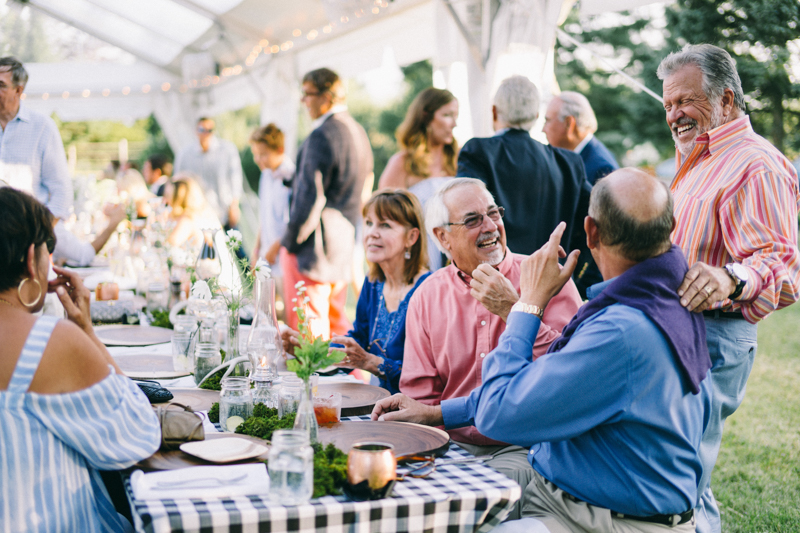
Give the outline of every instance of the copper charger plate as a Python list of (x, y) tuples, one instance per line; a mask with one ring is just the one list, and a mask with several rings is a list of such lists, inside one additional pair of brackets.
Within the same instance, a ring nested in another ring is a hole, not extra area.
[(175, 371), (173, 365), (172, 357), (164, 355), (140, 354), (134, 354), (130, 355), (121, 355), (113, 356), (114, 360), (127, 377), (134, 379), (172, 379), (185, 376), (190, 374), (190, 372), (182, 371)]
[(172, 329), (150, 326), (126, 325), (106, 325), (94, 327), (95, 335), (107, 346), (144, 346), (171, 342)]
[(370, 414), (375, 404), (379, 401), (390, 396), (389, 391), (380, 387), (370, 385), (355, 383), (326, 383), (324, 384), (319, 384), (317, 390), (317, 395), (324, 397), (337, 392), (342, 395), (342, 406), (341, 417), (359, 416)]
[[(442, 456), (448, 451), (450, 439), (447, 433), (439, 429), (410, 423), (394, 422), (349, 421), (319, 428), (318, 438), (322, 444), (332, 443), (346, 454), (355, 443), (367, 441), (388, 443), (394, 446), (395, 457), (406, 455), (431, 455)], [(147, 472), (151, 471), (180, 469), (192, 466), (215, 464), (177, 450), (172, 451), (157, 451), (153, 456), (140, 462), (135, 466)], [(244, 435), (227, 433), (206, 434), (206, 439), (229, 438), (233, 436), (247, 439), (265, 446), (269, 446), (269, 441)], [(268, 460), (268, 451), (257, 457), (236, 462), (229, 464), (253, 463)]]
[(331, 426), (320, 426), (318, 435), (320, 442), (326, 445), (332, 443), (346, 454), (354, 444), (361, 442), (379, 442), (393, 445), (395, 458), (406, 455), (430, 455), (441, 456), (445, 454), (449, 448), (450, 437), (446, 432), (437, 428), (402, 422), (345, 421)]

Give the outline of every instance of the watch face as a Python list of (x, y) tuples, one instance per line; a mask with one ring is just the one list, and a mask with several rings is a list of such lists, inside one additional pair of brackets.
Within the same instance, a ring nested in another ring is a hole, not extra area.
[(748, 271), (745, 267), (740, 264), (736, 263), (731, 263), (730, 268), (735, 277), (736, 277), (745, 283), (749, 278)]

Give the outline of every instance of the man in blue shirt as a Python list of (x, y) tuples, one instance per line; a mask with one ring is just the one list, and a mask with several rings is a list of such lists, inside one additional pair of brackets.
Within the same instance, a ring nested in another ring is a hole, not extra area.
[(0, 58), (0, 186), (5, 185), (31, 193), (50, 210), (57, 219), (64, 219), (68, 217), (73, 198), (73, 189), (63, 145), (57, 126), (51, 118), (20, 103), (29, 77), (22, 63), (10, 56)]
[(683, 308), (674, 292), (688, 268), (681, 252), (669, 242), (673, 224), (671, 195), (659, 181), (636, 169), (623, 169), (598, 182), (593, 190), (585, 226), (588, 245), (605, 281), (590, 288), (590, 301), (582, 307), (547, 354), (532, 362), (530, 353), (544, 307), (569, 278), (577, 261), (577, 252), (570, 253), (563, 268), (559, 266), (560, 240), (566, 224), (560, 223), (545, 246), (522, 262), (521, 299), (508, 316), (508, 325), (496, 349), (483, 361), (483, 384), (466, 397), (443, 401), (440, 407), (423, 406), (399, 394), (377, 403), (372, 418), (458, 427), (473, 423), (486, 436), (527, 447), (535, 476), (523, 493), (522, 521), (505, 523), (498, 531), (644, 531), (694, 531), (693, 507), (697, 504), (697, 487), (703, 468), (697, 452), (710, 407), (710, 391), (706, 376), (711, 364), (705, 341), (704, 322)]

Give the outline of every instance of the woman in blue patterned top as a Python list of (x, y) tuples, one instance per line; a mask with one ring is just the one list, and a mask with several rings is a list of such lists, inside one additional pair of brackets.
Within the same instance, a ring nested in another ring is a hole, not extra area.
[(416, 288), (429, 276), (425, 229), (420, 203), (412, 193), (399, 189), (384, 189), (373, 194), (363, 209), (364, 223), (364, 245), (369, 271), (358, 301), (353, 329), (345, 336), (332, 337), (331, 342), (340, 345), (333, 348), (345, 352), (345, 359), (338, 365), (348, 368), (361, 368), (379, 377), (380, 386), (394, 393), (398, 392), (404, 350), (406, 313), (409, 301)]
[[(399, 189), (384, 189), (374, 193), (363, 209), (364, 223), (364, 244), (369, 271), (358, 301), (353, 329), (344, 336), (336, 336), (331, 339), (331, 348), (345, 352), (345, 358), (337, 367), (363, 369), (378, 377), (381, 386), (393, 393), (399, 392), (399, 382), (404, 352), (406, 312), (410, 298), (416, 289), (429, 275), (426, 239), (422, 210), (418, 199), (410, 192)], [(284, 349), (291, 354), (299, 334), (291, 329), (283, 332)]]
[[(123, 519), (116, 512), (98, 470), (122, 470), (153, 454), (161, 444), (159, 422), (146, 397), (119, 369), (93, 331), (89, 311), (89, 292), (76, 274), (55, 268), (58, 278), (48, 283), (49, 257), (55, 246), (52, 215), (43, 205), (26, 193), (5, 187), (0, 190), (0, 340), (0, 428), (0, 532), (125, 531)], [(42, 309), (46, 292), (56, 292), (70, 320), (32, 314)]]

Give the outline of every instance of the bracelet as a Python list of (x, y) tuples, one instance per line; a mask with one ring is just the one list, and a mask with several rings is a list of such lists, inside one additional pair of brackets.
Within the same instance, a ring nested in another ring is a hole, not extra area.
[(537, 316), (541, 320), (543, 319), (544, 309), (536, 305), (521, 303), (523, 302), (517, 302), (511, 307), (511, 312), (518, 311)]

